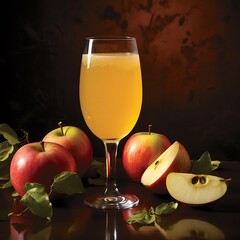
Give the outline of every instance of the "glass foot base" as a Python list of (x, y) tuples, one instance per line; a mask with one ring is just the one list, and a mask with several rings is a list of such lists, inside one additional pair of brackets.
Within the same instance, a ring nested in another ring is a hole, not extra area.
[(122, 194), (124, 195), (114, 196), (107, 196), (95, 195), (91, 195), (85, 198), (84, 201), (85, 204), (91, 207), (99, 209), (128, 209), (138, 205), (139, 201), (138, 197), (134, 195), (128, 194)]

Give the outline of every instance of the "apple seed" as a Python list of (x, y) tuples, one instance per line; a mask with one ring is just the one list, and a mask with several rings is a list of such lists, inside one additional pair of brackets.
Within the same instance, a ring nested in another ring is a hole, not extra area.
[(198, 183), (199, 182), (201, 184), (205, 184), (207, 180), (205, 176), (194, 176), (192, 179), (192, 184), (194, 185)]
[(199, 180), (201, 184), (205, 184), (206, 182), (206, 177), (205, 176), (201, 176), (200, 178), (199, 176)]
[(194, 176), (192, 179), (192, 184), (196, 184), (197, 183), (199, 179), (198, 176)]

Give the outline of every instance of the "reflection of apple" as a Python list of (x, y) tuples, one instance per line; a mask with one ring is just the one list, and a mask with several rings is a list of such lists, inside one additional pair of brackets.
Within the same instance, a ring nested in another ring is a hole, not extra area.
[(166, 185), (169, 193), (172, 197), (178, 201), (188, 204), (199, 205), (206, 204), (214, 201), (222, 197), (226, 193), (227, 189), (227, 185), (226, 180), (220, 177), (215, 176), (211, 175), (197, 175), (189, 173), (178, 173), (172, 172), (167, 176)]
[(150, 132), (140, 132), (133, 135), (129, 138), (124, 146), (122, 155), (123, 165), (126, 172), (130, 179), (136, 182), (141, 182), (141, 177), (146, 168), (160, 155), (171, 145), (169, 140), (165, 136), (161, 134), (154, 133)]
[(20, 226), (24, 229), (19, 229), (18, 231), (17, 227), (11, 224), (10, 227), (10, 239), (37, 239), (46, 240), (50, 239), (51, 233), (51, 226), (46, 226), (46, 227), (42, 229), (37, 232), (32, 232), (32, 231), (31, 227), (27, 226)]
[(153, 192), (155, 193), (162, 194), (166, 194), (167, 192), (166, 183), (166, 179), (167, 175), (171, 172), (188, 172), (190, 169), (191, 164), (189, 155), (184, 146), (177, 141), (175, 141), (172, 145), (155, 160), (145, 171), (142, 176), (141, 180), (142, 184)]
[(25, 145), (18, 149), (18, 150), (13, 157), (10, 167), (10, 177), (14, 188), (19, 195), (23, 196), (25, 193), (24, 187), (27, 182), (36, 182), (44, 185), (48, 193), (50, 189), (50, 186), (53, 182), (54, 177), (58, 174), (64, 171), (76, 171), (76, 165), (72, 155), (62, 146), (58, 144), (49, 142), (33, 142)]
[[(9, 226), (10, 230), (10, 238), (8, 238), (14, 240), (16, 239), (20, 240), (21, 239), (43, 239), (41, 240), (49, 239), (51, 232), (51, 227), (44, 219), (32, 214), (29, 210), (23, 213), (25, 214), (18, 215), (14, 215), (14, 214), (10, 216), (10, 222)], [(13, 212), (18, 213), (19, 213), (23, 212), (26, 208), (27, 207), (23, 205), (17, 200), (15, 200), (13, 206)]]
[(61, 145), (67, 149), (73, 156), (76, 162), (77, 171), (80, 177), (82, 177), (86, 172), (90, 166), (91, 165), (93, 152), (92, 151), (92, 146), (90, 141), (87, 135), (80, 129), (74, 126), (62, 126), (62, 124), (60, 121), (59, 125), (60, 127), (49, 132), (43, 139), (43, 141), (48, 142), (52, 142), (57, 143)]
[(168, 237), (168, 239), (174, 240), (189, 239), (199, 240), (203, 239), (210, 240), (221, 240), (225, 239), (224, 237), (224, 233), (217, 227), (205, 221), (194, 219), (183, 219), (178, 222), (172, 226), (171, 225), (171, 230), (166, 230), (166, 233)]

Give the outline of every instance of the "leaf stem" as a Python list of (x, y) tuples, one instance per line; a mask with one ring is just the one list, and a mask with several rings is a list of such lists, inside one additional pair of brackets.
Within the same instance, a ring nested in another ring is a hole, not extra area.
[(23, 136), (20, 138), (19, 139), (19, 140), (22, 144), (29, 143), (29, 136), (28, 132), (23, 129), (20, 130), (23, 132)]

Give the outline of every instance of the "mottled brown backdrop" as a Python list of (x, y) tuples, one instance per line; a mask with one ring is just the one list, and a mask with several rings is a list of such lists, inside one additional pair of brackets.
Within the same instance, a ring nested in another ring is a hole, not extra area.
[[(5, 122), (17, 129), (23, 128), (29, 132), (30, 141), (39, 141), (45, 133), (57, 127), (57, 121), (62, 120), (65, 124), (76, 125), (83, 129), (90, 137), (94, 146), (94, 156), (103, 156), (103, 147), (101, 142), (93, 136), (86, 126), (82, 118), (78, 98), (78, 85), (80, 61), (85, 37), (92, 35), (131, 35), (137, 38), (141, 60), (144, 91), (143, 105), (141, 115), (137, 124), (131, 134), (138, 131), (147, 131), (147, 124), (153, 124), (152, 130), (166, 135), (172, 142), (177, 140), (183, 143), (189, 152), (192, 159), (199, 158), (204, 151), (208, 150), (214, 159), (227, 160), (240, 160), (240, 115), (239, 111), (240, 49), (240, 2), (236, 0), (87, 0), (21, 0), (1, 1), (1, 53), (0, 57), (1, 85), (1, 97), (0, 122)], [(128, 137), (120, 143), (120, 154), (124, 143)]]

